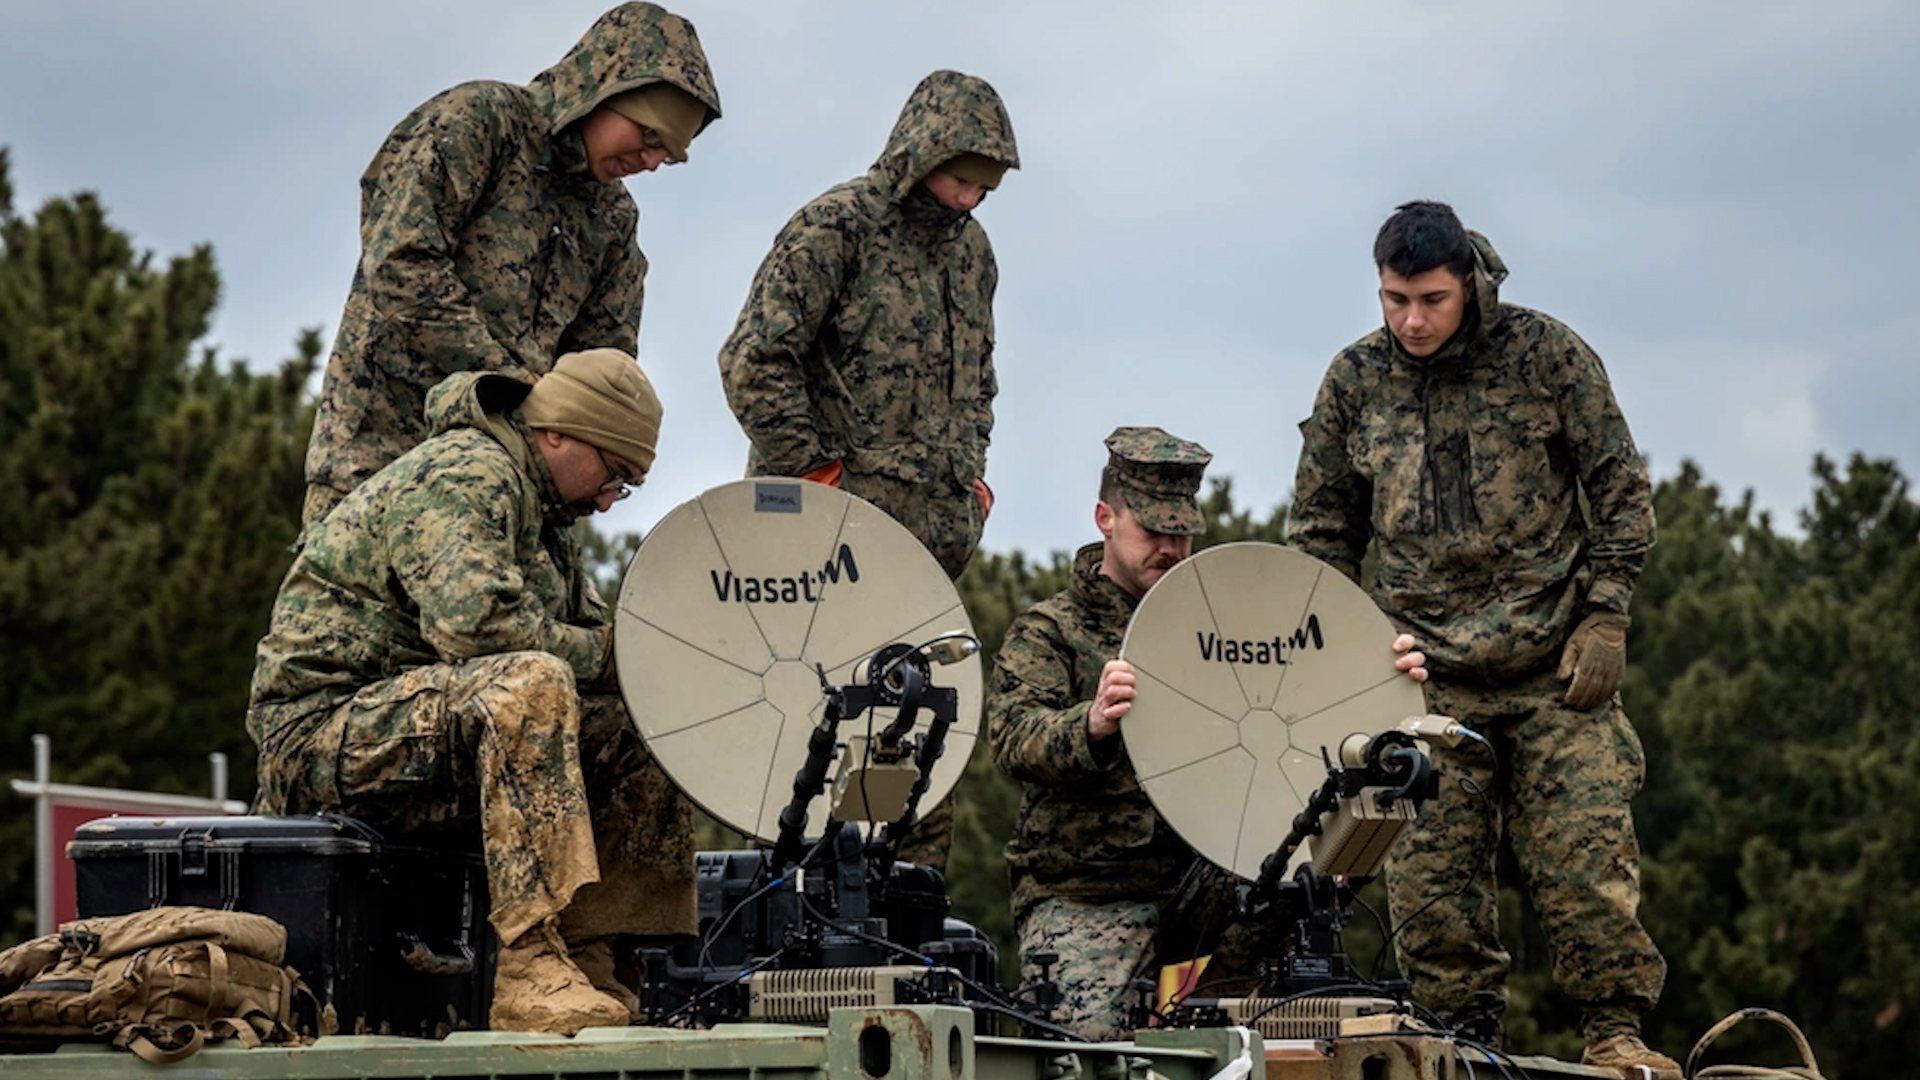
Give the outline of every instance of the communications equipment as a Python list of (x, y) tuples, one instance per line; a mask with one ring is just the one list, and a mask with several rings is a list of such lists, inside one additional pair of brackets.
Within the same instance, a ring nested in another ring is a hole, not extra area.
[(652, 1022), (757, 1019), (824, 1022), (833, 1005), (968, 1001), (985, 1015), (1016, 1010), (995, 987), (992, 945), (969, 925), (949, 918), (944, 879), (935, 869), (896, 861), (898, 846), (919, 818), (953, 789), (978, 736), (982, 681), (972, 625), (947, 574), (910, 533), (878, 508), (838, 489), (802, 480), (756, 478), (716, 487), (668, 513), (636, 552), (618, 600), (615, 658), (622, 691), (647, 747), (681, 790), (712, 817), (758, 843), (754, 850), (699, 853), (695, 864), (700, 942), (645, 954), (644, 1005)]
[(1468, 733), (1447, 718), (1428, 716), (1420, 686), (1394, 667), (1394, 627), (1365, 593), (1336, 570), (1297, 550), (1258, 542), (1209, 547), (1169, 570), (1145, 595), (1129, 626), (1120, 656), (1134, 666), (1137, 698), (1121, 725), (1128, 753), (1142, 787), (1159, 813), (1196, 852), (1232, 877), (1200, 911), (1176, 906), (1164, 920), (1215, 921), (1219, 926), (1167, 925), (1162, 939), (1211, 948), (1228, 926), (1237, 927), (1239, 956), (1217, 956), (1253, 995), (1234, 999), (1189, 991), (1167, 1004), (1160, 1019), (1174, 1023), (1256, 1023), (1270, 1037), (1327, 1036), (1406, 1011), (1356, 976), (1339, 938), (1359, 883), (1377, 874), (1393, 841), (1439, 788), (1423, 738), (1456, 742)]

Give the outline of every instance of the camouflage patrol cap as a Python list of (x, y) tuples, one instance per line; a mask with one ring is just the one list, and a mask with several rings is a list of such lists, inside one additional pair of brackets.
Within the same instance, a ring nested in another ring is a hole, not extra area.
[(561, 355), (551, 370), (532, 386), (520, 408), (529, 427), (565, 433), (601, 450), (613, 452), (646, 473), (654, 461), (662, 407), (653, 387), (633, 357), (615, 348), (598, 348)]
[(1117, 427), (1104, 442), (1110, 453), (1108, 466), (1120, 488), (1127, 507), (1144, 526), (1156, 532), (1179, 535), (1194, 535), (1203, 531), (1203, 518), (1196, 497), (1205, 468), (1213, 455), (1199, 444), (1173, 436), (1158, 427)]

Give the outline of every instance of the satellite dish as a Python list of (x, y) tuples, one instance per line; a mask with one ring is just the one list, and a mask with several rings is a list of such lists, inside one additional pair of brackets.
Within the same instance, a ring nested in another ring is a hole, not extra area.
[[(1393, 667), (1395, 628), (1364, 591), (1333, 568), (1297, 550), (1264, 543), (1234, 543), (1206, 549), (1173, 567), (1147, 592), (1130, 623), (1120, 655), (1136, 668), (1136, 699), (1121, 727), (1139, 782), (1158, 811), (1200, 855), (1247, 880), (1258, 877), (1261, 862), (1278, 848), (1311, 795), (1328, 777), (1322, 749), (1337, 762), (1340, 743), (1350, 733), (1380, 731), (1427, 712), (1420, 686)], [(1289, 875), (1310, 856), (1303, 843), (1288, 867)]]
[[(672, 780), (710, 815), (739, 832), (771, 844), (779, 837), (778, 815), (791, 798), (795, 774), (806, 760), (808, 738), (825, 713), (818, 665), (834, 686), (851, 685), (872, 654), (896, 642), (916, 647), (946, 632), (973, 630), (951, 581), (930, 553), (904, 527), (875, 506), (840, 490), (807, 481), (757, 478), (717, 486), (671, 511), (650, 533), (629, 566), (616, 613), (615, 662), (623, 697), (646, 744)], [(918, 808), (925, 814), (956, 785), (978, 734), (983, 682), (979, 660), (970, 656), (956, 665), (934, 668), (936, 682), (958, 690), (960, 710)], [(828, 809), (818, 798), (810, 807), (808, 834), (822, 833)], [(895, 709), (875, 709), (875, 733), (894, 718)], [(866, 733), (864, 723), (841, 724), (841, 738)], [(915, 732), (925, 732), (930, 719), (924, 710)]]

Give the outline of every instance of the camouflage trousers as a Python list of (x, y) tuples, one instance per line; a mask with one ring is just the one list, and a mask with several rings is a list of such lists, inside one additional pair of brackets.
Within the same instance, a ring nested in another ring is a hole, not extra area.
[(261, 750), (259, 813), (344, 813), (390, 833), (423, 836), (478, 832), (487, 868), (493, 926), (504, 943), (557, 913), (562, 936), (571, 942), (614, 933), (651, 935), (695, 933), (692, 808), (653, 762), (618, 696), (577, 693), (569, 665), (546, 652), (518, 652), (414, 669), (366, 687), (315, 724), (299, 725)]
[(849, 465), (842, 478), (842, 489), (874, 504), (905, 526), (930, 552), (950, 578), (958, 579), (979, 546), (984, 527), (984, 511), (971, 487), (959, 488), (948, 482), (915, 483), (877, 474), (855, 473)]
[[(1386, 869), (1397, 959), (1420, 1001), (1445, 1017), (1471, 1012), (1477, 992), (1494, 992), (1504, 1001), (1511, 956), (1499, 941), (1496, 851), (1503, 836), (1511, 842), (1526, 888), (1545, 930), (1555, 985), (1583, 1008), (1582, 1029), (1589, 1043), (1622, 1032), (1638, 1032), (1640, 1017), (1656, 1003), (1664, 983), (1666, 964), (1639, 920), (1639, 852), (1629, 803), (1645, 780), (1642, 744), (1616, 698), (1594, 711), (1576, 712), (1563, 705), (1564, 684), (1548, 671), (1542, 677), (1499, 687), (1467, 687), (1436, 678), (1425, 688), (1430, 711), (1456, 718), (1487, 737), (1498, 755), (1498, 768), (1477, 742), (1434, 751), (1442, 789), (1392, 850)], [(1486, 793), (1485, 799), (1462, 788), (1467, 780)]]
[(1153, 977), (1153, 945), (1160, 904), (1156, 900), (1096, 902), (1056, 897), (1039, 901), (1020, 915), (1017, 927), (1024, 983), (1037, 979), (1041, 969), (1027, 959), (1036, 951), (1051, 951), (1059, 956), (1051, 974), (1062, 995), (1053, 1020), (1084, 1037), (1098, 1041), (1124, 1040), (1130, 1036), (1129, 1010), (1135, 999), (1129, 987), (1135, 978)]

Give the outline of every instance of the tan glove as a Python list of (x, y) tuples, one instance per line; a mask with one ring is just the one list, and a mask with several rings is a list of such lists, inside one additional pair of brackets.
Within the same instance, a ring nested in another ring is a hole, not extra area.
[(1564, 679), (1571, 677), (1564, 699), (1568, 706), (1579, 711), (1590, 711), (1611, 699), (1621, 685), (1625, 667), (1625, 639), (1630, 620), (1627, 615), (1609, 611), (1598, 611), (1589, 615), (1574, 629), (1565, 646), (1557, 670), (1557, 677)]

